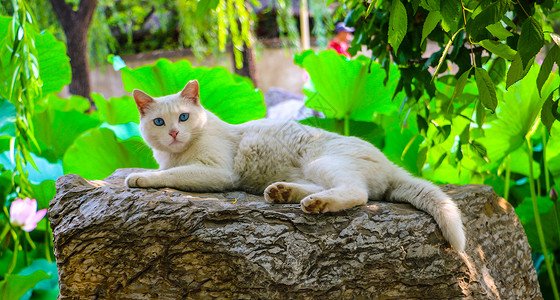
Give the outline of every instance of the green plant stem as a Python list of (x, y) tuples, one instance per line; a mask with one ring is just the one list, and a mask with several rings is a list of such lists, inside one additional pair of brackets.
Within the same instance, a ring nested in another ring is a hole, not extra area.
[(552, 266), (546, 245), (541, 221), (540, 216), (538, 209), (537, 200), (535, 189), (534, 178), (532, 165), (533, 161), (533, 152), (530, 137), (527, 137), (526, 140), (528, 148), (529, 154), (529, 171), (530, 178), (529, 178), (531, 197), (533, 205), (534, 214), (537, 231), (540, 243), (543, 253), (545, 260), (550, 282), (553, 290), (554, 298), (558, 300), (560, 299), (560, 297), (556, 283)]
[[(536, 193), (537, 197), (540, 197), (541, 195), (541, 186), (540, 181), (538, 178), (536, 181)], [(529, 167), (532, 168), (532, 165)]]
[(2, 243), (2, 242), (10, 230), (11, 226), (10, 228), (9, 221), (4, 227), (0, 235), (0, 243)]
[(15, 268), (17, 263), (17, 258), (20, 244), (19, 243), (19, 237), (16, 233), (16, 237), (14, 240), (14, 250), (10, 264), (8, 269), (7, 274), (11, 274)]
[(545, 178), (546, 192), (549, 193), (550, 191), (550, 181), (548, 168), (547, 159), (546, 144), (547, 146), (547, 129), (543, 126), (542, 126), (543, 152), (543, 161)]
[(28, 244), (31, 248), (32, 250), (36, 249), (36, 245), (35, 244), (31, 238), (29, 232), (24, 232), (25, 238)]
[(558, 236), (558, 240), (560, 241), (560, 223), (558, 209), (558, 203), (554, 203), (552, 209), (554, 213), (554, 217), (556, 225), (557, 232)]
[(511, 176), (511, 158), (509, 154), (506, 159), (506, 174), (504, 190), (504, 197), (509, 203), (509, 195)]
[(349, 114), (345, 114), (344, 121), (344, 134), (345, 136), (349, 136), (351, 134), (349, 133), (350, 127), (350, 121)]
[[(28, 244), (25, 238), (22, 238), (22, 239), (21, 243), (24, 261), (24, 266), (26, 266), (26, 268), (29, 264), (29, 258), (28, 254), (29, 250)], [(25, 235), (24, 233), (23, 235)]]
[(53, 238), (52, 234), (52, 230), (50, 229), (49, 222), (46, 222), (46, 226), (45, 243), (45, 256), (48, 262), (52, 262), (51, 252), (50, 250), (50, 246), (52, 242)]

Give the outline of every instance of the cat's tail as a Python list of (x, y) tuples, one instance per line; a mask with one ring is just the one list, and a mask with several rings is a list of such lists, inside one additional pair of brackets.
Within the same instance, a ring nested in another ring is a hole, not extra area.
[(408, 202), (419, 209), (427, 212), (432, 215), (439, 226), (444, 236), (456, 250), (464, 251), (466, 240), (460, 211), (455, 202), (435, 185), (425, 180), (414, 177), (400, 168), (398, 171), (393, 173), (392, 180), (390, 187), (387, 193), (389, 200), (403, 202)]

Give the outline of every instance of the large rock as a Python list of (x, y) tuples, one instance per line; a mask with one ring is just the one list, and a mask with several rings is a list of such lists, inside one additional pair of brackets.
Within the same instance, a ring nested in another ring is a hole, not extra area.
[(262, 197), (239, 192), (216, 194), (197, 194), (168, 189), (127, 189), (122, 182), (131, 169), (122, 169), (103, 181), (86, 180), (76, 175), (67, 175), (57, 180), (57, 194), (50, 204), (49, 216), (54, 235), (54, 245), (60, 281), (60, 298), (176, 299), (183, 298), (353, 299), (358, 298), (416, 298), (535, 299), (542, 298), (530, 255), (530, 249), (522, 227), (511, 206), (495, 194), (490, 187), (477, 185), (442, 187), (462, 208), (467, 236), (466, 254), (451, 249), (431, 216), (406, 204), (374, 202), (342, 212), (319, 215), (305, 215), (296, 204), (276, 205), (265, 203)]

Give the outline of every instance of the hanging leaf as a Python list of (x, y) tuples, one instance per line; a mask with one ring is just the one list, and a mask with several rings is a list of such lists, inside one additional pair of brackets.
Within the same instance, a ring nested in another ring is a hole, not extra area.
[(457, 81), (451, 100), (453, 100), (458, 96), (460, 96), (463, 92), (465, 86), (468, 80), (469, 74), (471, 70), (472, 69), (470, 69), (462, 73), (461, 75)]
[(440, 9), (440, 0), (422, 0), (419, 5), (429, 11), (439, 11)]
[(554, 101), (552, 100), (553, 96), (553, 93), (550, 93), (546, 99), (542, 107), (541, 114), (541, 120), (548, 130), (548, 132), (551, 132), (553, 123), (556, 120), (553, 114), (553, 109)]
[(443, 29), (447, 32), (453, 32), (458, 28), (459, 21), (462, 17), (462, 9), (460, 0), (445, 0), (440, 2), (440, 8), (442, 19), (441, 25)]
[(506, 60), (500, 57), (499, 57), (495, 59), (494, 59), (490, 65), (488, 72), (491, 79), (495, 86), (496, 86), (505, 81), (507, 68)]
[(501, 20), (503, 15), (507, 10), (509, 4), (509, 0), (498, 0), (489, 5), (482, 11), (473, 18), (475, 19), (470, 19), (467, 24), (467, 31), (470, 35), (473, 40), (476, 41), (480, 40), (480, 37), (485, 37), (486, 27), (490, 25), (495, 24)]
[(497, 106), (497, 100), (495, 88), (493, 83), (486, 70), (481, 68), (476, 67), (475, 70), (475, 78), (477, 85), (481, 101), (484, 106), (494, 112)]
[(422, 38), (421, 43), (423, 43), (426, 38), (435, 28), (440, 21), (442, 17), (439, 11), (430, 11), (427, 16), (422, 29)]
[(492, 35), (500, 40), (506, 40), (508, 37), (513, 36), (513, 33), (504, 28), (501, 22), (498, 22), (493, 24), (486, 26), (486, 28)]
[(478, 101), (476, 105), (475, 112), (476, 110), (476, 122), (479, 128), (483, 128), (482, 127), (485, 122), (486, 118), (486, 112), (481, 102), (482, 101)]
[(517, 50), (520, 54), (523, 67), (524, 68), (528, 65), (544, 45), (544, 36), (542, 28), (538, 22), (532, 17), (530, 17), (523, 23), (522, 27), (521, 34), (519, 38), (517, 46)]
[(483, 40), (479, 42), (485, 49), (498, 56), (508, 60), (512, 60), (514, 59), (517, 52), (509, 47), (507, 44), (504, 44), (496, 41), (490, 40)]
[(542, 63), (537, 79), (537, 86), (540, 94), (542, 87), (548, 78), (550, 74), (555, 63), (560, 67), (560, 49), (558, 45), (554, 45), (547, 54)]
[(389, 22), (388, 40), (389, 44), (393, 47), (394, 53), (398, 53), (398, 49), (406, 34), (407, 30), (408, 19), (406, 9), (400, 0), (393, 0), (392, 3)]
[(525, 77), (527, 73), (528, 73), (532, 66), (534, 58), (532, 60), (530, 64), (526, 65), (525, 69), (521, 60), (520, 54), (518, 53), (515, 57), (507, 73), (506, 84), (506, 89), (509, 89), (509, 87)]

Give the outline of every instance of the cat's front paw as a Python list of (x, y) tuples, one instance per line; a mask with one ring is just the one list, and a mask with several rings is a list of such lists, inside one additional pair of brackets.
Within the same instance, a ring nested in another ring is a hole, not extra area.
[(276, 203), (288, 203), (293, 202), (292, 191), (286, 184), (280, 183), (276, 183), (269, 186), (265, 189), (264, 195), (265, 199), (269, 202)]
[(139, 187), (151, 187), (149, 173), (133, 173), (131, 174), (130, 174), (126, 177), (125, 182), (126, 186), (130, 188)]

